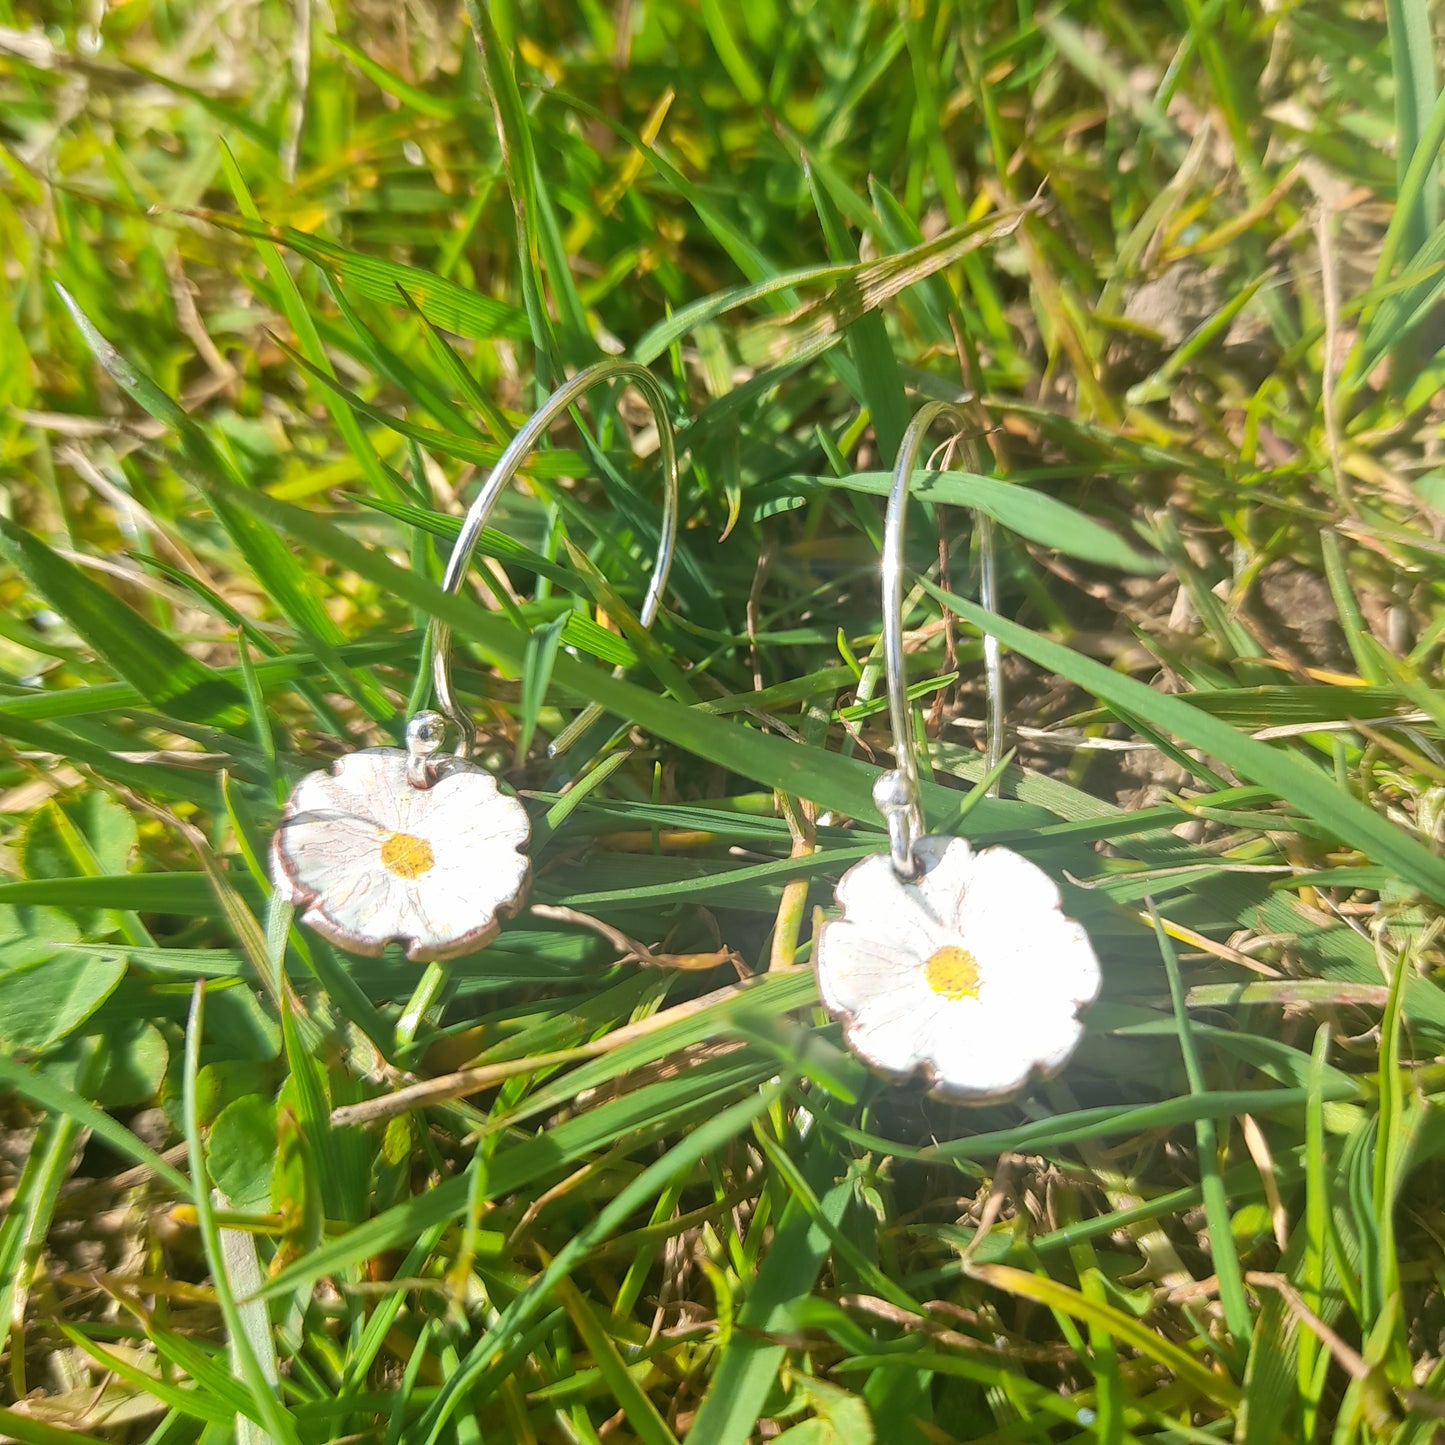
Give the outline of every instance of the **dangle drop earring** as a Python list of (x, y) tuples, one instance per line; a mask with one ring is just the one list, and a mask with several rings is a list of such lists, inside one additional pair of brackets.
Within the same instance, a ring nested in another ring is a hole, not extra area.
[[(501, 790), (493, 776), (471, 760), (476, 726), (452, 687), (449, 626), (433, 619), (427, 638), (438, 711), (420, 710), (406, 724), (406, 748), (372, 747), (342, 756), (329, 769), (306, 775), (290, 795), (272, 843), (272, 878), (279, 896), (302, 911), (300, 920), (348, 952), (376, 957), (390, 941), (401, 942), (413, 962), (443, 961), (484, 947), (522, 904), (530, 882), (529, 819), (521, 803)], [(604, 361), (587, 368), (559, 387), (526, 423), (501, 455), (466, 515), (445, 570), (441, 591), (458, 593), (488, 517), (500, 495), (552, 424), (591, 387), (606, 381), (630, 382), (642, 394), (656, 418), (664, 489), (660, 547), (638, 619), (648, 627), (657, 613), (670, 570), (678, 521), (678, 466), (665, 393), (649, 372), (633, 362)], [(457, 730), (454, 755), (441, 754), (448, 719)]]
[[(1060, 891), (1047, 874), (1019, 854), (997, 845), (976, 852), (964, 838), (923, 834), (920, 785), (903, 650), (903, 532), (909, 485), (924, 435), (935, 418), (956, 408), (933, 402), (919, 411), (904, 435), (888, 498), (882, 554), (883, 645), (896, 768), (877, 779), (872, 796), (888, 827), (889, 853), (867, 857), (843, 874), (835, 893), (842, 915), (822, 925), (813, 957), (822, 1000), (853, 1052), (880, 1073), (904, 1079), (922, 1071), (933, 1095), (955, 1101), (981, 1103), (1007, 1097), (1063, 1068), (1083, 1034), (1078, 1012), (1094, 1000), (1102, 983), (1098, 962), (1083, 926), (1062, 914)], [(991, 722), (996, 722), (996, 669), (989, 666)], [(985, 606), (993, 602), (991, 568), (985, 576)]]

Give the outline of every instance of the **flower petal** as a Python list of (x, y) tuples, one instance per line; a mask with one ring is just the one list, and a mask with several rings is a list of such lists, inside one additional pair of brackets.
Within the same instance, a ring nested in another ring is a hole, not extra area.
[(956, 928), (959, 902), (976, 868), (978, 857), (966, 839), (929, 835), (918, 839), (913, 853), (921, 866), (920, 875), (911, 886), (922, 910), (937, 922), (938, 926), (951, 932)]
[(1021, 937), (988, 941), (974, 929), (964, 934), (966, 944), (983, 961), (984, 995), (990, 1005), (1010, 1010), (1038, 1007), (1041, 1001), (1058, 1001), (1076, 1012), (1097, 998), (1102, 980), (1097, 957), (1082, 925), (1055, 912), (1038, 921)]
[(824, 925), (816, 945), (816, 972), (824, 1004), (833, 1014), (855, 1013), (870, 999), (906, 986), (910, 975), (917, 975), (922, 960), (893, 949), (847, 919), (837, 919)]
[(927, 990), (903, 986), (867, 999), (857, 1013), (844, 1024), (845, 1037), (850, 1047), (871, 1066), (888, 1073), (908, 1075), (928, 1061), (927, 1045), (938, 1003), (937, 996), (928, 994)]
[(1082, 1025), (1067, 1011), (1052, 1007), (1028, 1014), (991, 1009), (980, 1000), (963, 1000), (936, 1014), (924, 1047), (934, 1074), (934, 1091), (954, 1097), (981, 1099), (1009, 1094), (1024, 1086), (1035, 1071), (1050, 1073), (1067, 1061), (1082, 1034)]
[(448, 851), (472, 853), (478, 850), (493, 854), (507, 847), (516, 848), (525, 844), (530, 836), (530, 821), (525, 809), (515, 798), (501, 792), (496, 783), (487, 773), (452, 773), (422, 795), (430, 800), (425, 812), (415, 819), (412, 831), (436, 843), (445, 841)]
[(1031, 861), (1003, 847), (992, 847), (975, 854), (957, 909), (958, 928), (965, 947), (978, 959), (990, 993), (1003, 1003), (1003, 994), (1022, 1003), (1042, 997), (1067, 999), (1077, 1008), (1095, 999), (1101, 982), (1097, 959), (1083, 927), (1062, 914), (1058, 885)]
[(510, 851), (504, 854), (488, 853), (479, 868), (477, 859), (463, 855), (448, 863), (434, 868), (414, 881), (413, 887), (436, 927), (436, 938), (448, 933), (460, 935), (494, 920), (498, 913), (516, 900), (523, 890), (530, 870), (530, 860), (520, 853)]
[(324, 893), (317, 893), (302, 915), (302, 921), (342, 947), (372, 955), (380, 953), (386, 942), (401, 935), (405, 925), (405, 899), (398, 884), (384, 868), (354, 872)]
[(276, 833), (275, 846), (291, 866), (276, 881), (291, 896), (291, 883), (297, 883), (304, 890), (320, 891), (339, 875), (367, 866), (378, 854), (380, 842), (386, 833), (374, 823), (353, 814), (321, 813), (310, 811), (283, 820)]
[(405, 831), (405, 806), (408, 794), (415, 791), (406, 784), (406, 753), (396, 748), (373, 748), (345, 755), (334, 762), (331, 773), (313, 773), (303, 780), (302, 788), (315, 780), (335, 802), (335, 806), (347, 808), (390, 832)]
[(849, 922), (884, 953), (921, 965), (936, 949), (951, 941), (953, 930), (939, 919), (935, 910), (927, 904), (916, 882), (899, 878), (888, 855), (873, 855), (852, 866), (840, 880), (835, 894)]
[(1012, 850), (997, 846), (984, 849), (973, 856), (971, 865), (964, 879), (956, 917), (961, 928), (989, 924), (997, 926), (1010, 925), (1016, 931), (1028, 927), (1031, 920), (1060, 908), (1061, 900), (1057, 884), (1039, 866)]

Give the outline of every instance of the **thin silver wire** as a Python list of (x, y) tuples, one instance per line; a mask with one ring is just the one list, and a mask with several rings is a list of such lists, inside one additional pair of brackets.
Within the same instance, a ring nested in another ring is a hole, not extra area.
[[(896, 769), (878, 780), (873, 796), (888, 825), (892, 860), (899, 877), (913, 878), (919, 869), (913, 850), (923, 831), (920, 782), (912, 710), (908, 698), (903, 636), (903, 605), (904, 537), (907, 502), (913, 473), (927, 430), (941, 417), (949, 414), (963, 431), (973, 423), (957, 404), (939, 401), (927, 403), (912, 419), (902, 439), (888, 494), (882, 549), (882, 612), (884, 659)], [(987, 699), (986, 769), (991, 771), (1002, 757), (1003, 695), (999, 646), (994, 638), (984, 636), (985, 684)], [(980, 600), (986, 611), (997, 612), (997, 583), (991, 518), (975, 513), (981, 559)]]
[[(679, 478), (675, 442), (664, 391), (649, 371), (638, 363), (606, 359), (583, 369), (556, 389), (523, 426), (503, 452), (467, 512), (448, 562), (441, 586), (444, 593), (456, 595), (469, 569), (480, 537), (496, 501), (556, 420), (586, 392), (602, 382), (628, 382), (640, 392), (656, 419), (664, 492), (661, 538), (658, 553), (638, 619), (645, 629), (654, 621), (665, 590), (673, 558), (679, 518)], [(458, 730), (457, 756), (469, 758), (475, 743), (475, 723), (454, 692), (451, 673), (451, 628), (440, 619), (432, 619), (430, 630), (434, 690), (439, 708)]]

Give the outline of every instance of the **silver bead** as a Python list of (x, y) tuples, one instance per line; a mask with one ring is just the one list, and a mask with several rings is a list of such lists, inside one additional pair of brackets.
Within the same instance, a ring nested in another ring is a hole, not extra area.
[(915, 784), (899, 769), (882, 774), (875, 782), (872, 789), (873, 802), (886, 822), (890, 843), (890, 852), (895, 870), (900, 878), (907, 880), (917, 876), (920, 868), (912, 850), (921, 833), (922, 822)]
[(872, 788), (872, 799), (879, 812), (886, 816), (909, 808), (911, 804), (910, 794), (907, 782), (899, 771), (890, 771), (879, 775)]
[(407, 778), (412, 787), (428, 788), (432, 781), (429, 759), (443, 746), (446, 724), (442, 715), (433, 711), (422, 711), (408, 721), (405, 734), (408, 757)]

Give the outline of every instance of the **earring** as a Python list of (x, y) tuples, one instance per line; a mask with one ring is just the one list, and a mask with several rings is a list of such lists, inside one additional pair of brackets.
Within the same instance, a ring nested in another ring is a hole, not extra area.
[[(888, 827), (889, 852), (868, 857), (845, 872), (835, 892), (842, 915), (824, 924), (816, 939), (814, 964), (822, 1000), (853, 1052), (880, 1073), (906, 1079), (922, 1071), (934, 1096), (974, 1104), (1004, 1098), (1063, 1068), (1083, 1034), (1078, 1012), (1096, 998), (1102, 981), (1098, 961), (1083, 926), (1062, 914), (1060, 890), (1047, 874), (1019, 854), (998, 845), (975, 851), (964, 838), (923, 834), (920, 786), (903, 653), (903, 530), (908, 491), (920, 445), (930, 424), (947, 411), (963, 423), (963, 413), (945, 403), (930, 403), (919, 412), (904, 435), (887, 502), (882, 559), (883, 644), (896, 767), (878, 778), (872, 796)], [(994, 606), (991, 566), (985, 559), (984, 606)], [(996, 669), (990, 666), (990, 714), (997, 715)], [(998, 745), (997, 729), (990, 728), (991, 753)]]
[[(421, 710), (407, 722), (405, 748), (368, 748), (343, 756), (327, 771), (311, 772), (292, 791), (271, 846), (272, 878), (279, 896), (300, 910), (303, 923), (349, 952), (375, 957), (392, 940), (405, 944), (408, 958), (419, 963), (443, 960), (484, 947), (521, 905), (530, 883), (529, 820), (523, 806), (471, 759), (476, 726), (452, 687), (449, 626), (433, 618), (427, 633), (438, 711)], [(656, 418), (665, 497), (660, 546), (639, 618), (645, 628), (654, 620), (666, 585), (676, 539), (679, 483), (676, 453), (665, 394), (650, 373), (635, 363), (605, 360), (581, 371), (552, 394), (506, 447), (466, 515), (445, 570), (441, 591), (458, 592), (488, 517), (501, 493), (555, 420), (586, 391), (602, 381), (628, 381), (641, 392)], [(455, 755), (440, 756), (448, 719), (457, 732)]]

